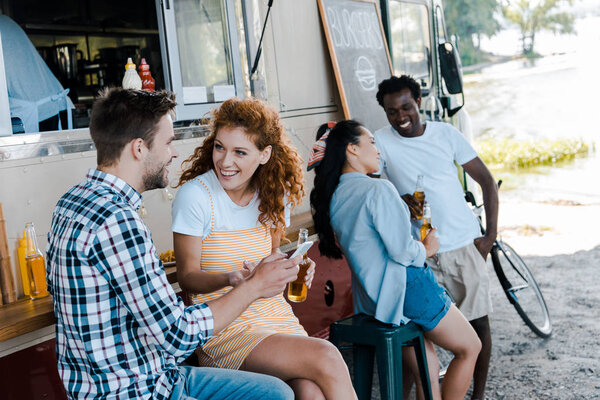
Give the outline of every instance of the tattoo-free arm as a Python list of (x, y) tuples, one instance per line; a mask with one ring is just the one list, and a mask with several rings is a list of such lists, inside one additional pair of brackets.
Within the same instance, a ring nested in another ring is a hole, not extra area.
[(464, 170), (482, 187), (484, 206), (486, 218), (486, 234), (481, 238), (475, 239), (475, 244), (484, 259), (486, 259), (497, 236), (497, 226), (499, 206), (498, 189), (496, 182), (488, 168), (478, 156), (463, 165)]
[(202, 237), (181, 234), (173, 232), (174, 251), (177, 265), (177, 279), (181, 288), (190, 293), (209, 293), (227, 286), (231, 285), (229, 273), (209, 273), (202, 270), (200, 264), (202, 253)]

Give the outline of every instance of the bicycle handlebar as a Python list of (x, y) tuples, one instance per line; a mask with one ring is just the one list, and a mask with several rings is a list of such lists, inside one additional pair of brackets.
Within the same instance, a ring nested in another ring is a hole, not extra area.
[[(465, 189), (464, 193), (465, 197), (465, 201), (469, 203), (475, 208), (479, 208), (483, 205), (477, 205), (475, 197), (471, 191)], [(502, 180), (498, 180), (497, 185), (498, 189), (499, 189), (503, 182)]]
[[(481, 205), (477, 205), (475, 197), (472, 192), (468, 191), (470, 190), (465, 190), (465, 201), (469, 203), (473, 206), (474, 209), (479, 209), (481, 208), (483, 204)], [(478, 214), (474, 211), (479, 221), (480, 228), (483, 235), (484, 234), (485, 236), (485, 228), (484, 228), (482, 223), (481, 222), (481, 212)], [(497, 184), (498, 190), (502, 184), (503, 180), (498, 180)]]

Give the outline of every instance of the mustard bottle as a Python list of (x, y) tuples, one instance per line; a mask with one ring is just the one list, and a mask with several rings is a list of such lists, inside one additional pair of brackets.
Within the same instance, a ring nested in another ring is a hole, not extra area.
[(25, 257), (27, 248), (26, 235), (26, 231), (23, 231), (22, 237), (19, 238), (19, 245), (17, 251), (18, 257), (18, 261), (24, 293), (24, 295), (29, 296), (30, 294), (30, 283), (27, 270), (27, 266)]
[(125, 67), (125, 74), (123, 78), (122, 85), (123, 89), (134, 89), (138, 90), (142, 89), (142, 81), (136, 70), (136, 66), (133, 62), (131, 58), (128, 58)]

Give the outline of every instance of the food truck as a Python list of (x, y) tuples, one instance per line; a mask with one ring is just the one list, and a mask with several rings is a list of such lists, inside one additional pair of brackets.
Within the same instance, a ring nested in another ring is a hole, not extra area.
[[(422, 85), (422, 118), (453, 122), (466, 121), (460, 64), (454, 43), (446, 33), (441, 0), (128, 0), (1, 0), (0, 22), (18, 24), (24, 44), (18, 46), (0, 24), (0, 79), (0, 199), (3, 209), (14, 285), (17, 302), (0, 306), (0, 398), (5, 399), (61, 399), (66, 397), (56, 369), (53, 308), (51, 298), (32, 300), (25, 297), (20, 277), (18, 247), (26, 222), (34, 222), (40, 248), (45, 248), (52, 212), (59, 197), (70, 187), (83, 179), (87, 169), (96, 167), (96, 155), (88, 130), (92, 100), (103, 87), (121, 85), (128, 57), (138, 66), (142, 59), (148, 64), (157, 89), (169, 89), (177, 94), (175, 130), (180, 163), (204, 140), (210, 111), (228, 98), (252, 96), (263, 100), (278, 110), (290, 139), (306, 163), (318, 127), (325, 122), (355, 117), (373, 131), (386, 124), (385, 115), (374, 99), (378, 82), (392, 74), (410, 74)], [(317, 263), (317, 272), (307, 301), (292, 306), (310, 335), (327, 338), (330, 323), (352, 313), (349, 269), (343, 260), (330, 260), (320, 256), (316, 245), (308, 253)], [(144, 193), (140, 211), (160, 253), (172, 249), (171, 202), (177, 190), (173, 186)], [(59, 82), (62, 90), (47, 94), (45, 101), (57, 110), (50, 116), (40, 101), (10, 90), (19, 78), (32, 88), (39, 88), (43, 79)], [(293, 250), (299, 228), (308, 228), (314, 236), (308, 198), (294, 212), (283, 251)], [(165, 270), (176, 292), (180, 291), (175, 274), (175, 263), (166, 263)], [(313, 174), (306, 172), (306, 193), (311, 191)], [(170, 181), (174, 185), (180, 171), (171, 171)], [(32, 71), (31, 64), (43, 65)]]

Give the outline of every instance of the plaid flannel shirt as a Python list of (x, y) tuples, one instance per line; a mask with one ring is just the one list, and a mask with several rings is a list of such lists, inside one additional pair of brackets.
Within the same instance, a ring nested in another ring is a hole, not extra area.
[(174, 383), (180, 378), (177, 365), (212, 336), (213, 318), (210, 308), (203, 303), (186, 308), (171, 288), (152, 241), (150, 232), (136, 212), (142, 201), (141, 195), (124, 181), (112, 175), (96, 170), (89, 170), (85, 181), (69, 190), (59, 201), (53, 214), (47, 249), (47, 277), (49, 289), (53, 297), (56, 327), (58, 369), (69, 398), (86, 399), (168, 399)]

